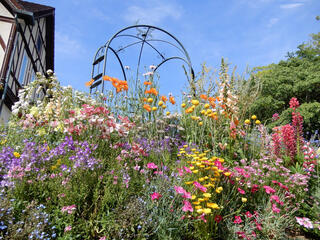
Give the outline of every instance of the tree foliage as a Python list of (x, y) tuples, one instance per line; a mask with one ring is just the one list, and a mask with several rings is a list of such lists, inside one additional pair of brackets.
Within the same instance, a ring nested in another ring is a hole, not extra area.
[[(281, 61), (277, 64), (271, 64), (267, 66), (257, 67), (254, 71), (255, 76), (260, 79), (262, 84), (261, 93), (257, 100), (251, 105), (250, 112), (258, 115), (260, 119), (268, 123), (270, 127), (279, 124), (289, 122), (290, 114), (288, 114), (289, 100), (293, 97), (298, 98), (302, 115), (305, 120), (304, 128), (306, 132), (312, 132), (320, 128), (320, 41), (320, 32), (311, 36), (311, 40), (298, 46), (298, 50), (293, 53), (288, 53), (287, 59)], [(272, 116), (275, 113), (280, 114), (280, 119), (275, 123), (271, 124)]]

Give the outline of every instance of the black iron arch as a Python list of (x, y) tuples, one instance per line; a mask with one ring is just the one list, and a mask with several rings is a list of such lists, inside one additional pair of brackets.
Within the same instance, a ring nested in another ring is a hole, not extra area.
[[(122, 72), (124, 80), (128, 81), (127, 80), (126, 72), (124, 68), (124, 65), (119, 55), (119, 53), (127, 48), (135, 46), (140, 44), (140, 49), (138, 59), (137, 61), (136, 78), (135, 80), (137, 85), (140, 69), (141, 59), (145, 44), (155, 51), (155, 53), (161, 58), (161, 62), (157, 64), (153, 70), (153, 73), (157, 71), (157, 69), (165, 63), (171, 60), (182, 60), (187, 66), (189, 70), (190, 78), (188, 78), (189, 83), (192, 87), (194, 84), (194, 73), (191, 61), (188, 53), (180, 41), (176, 37), (165, 30), (161, 29), (161, 28), (149, 25), (133, 25), (122, 29), (116, 33), (102, 46), (98, 49), (94, 57), (91, 76), (93, 83), (90, 87), (90, 94), (94, 88), (97, 92), (99, 85), (101, 88), (101, 92), (104, 92), (104, 82), (102, 78), (107, 73), (107, 68), (108, 52), (110, 51), (114, 54), (118, 61), (120, 65)], [(182, 56), (173, 56), (167, 57), (163, 54), (154, 46), (153, 42), (161, 42), (172, 46), (176, 48)], [(113, 40), (118, 38), (122, 38), (135, 39), (135, 41), (123, 46), (116, 49), (113, 47), (111, 47)], [(158, 31), (165, 34), (170, 37), (173, 42), (162, 39), (155, 39), (150, 36), (152, 31)], [(132, 29), (136, 29), (137, 33), (136, 35), (131, 34), (125, 32)]]

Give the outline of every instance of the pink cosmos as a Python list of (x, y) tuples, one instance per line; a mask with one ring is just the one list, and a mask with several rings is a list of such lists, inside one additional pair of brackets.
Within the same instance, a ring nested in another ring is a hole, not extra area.
[(242, 222), (241, 216), (235, 216), (235, 218), (234, 223), (239, 224)]
[(147, 164), (147, 168), (152, 169), (156, 169), (159, 167), (157, 165), (152, 162)]
[(189, 212), (193, 212), (193, 210), (192, 206), (190, 202), (186, 200), (183, 201), (184, 206), (182, 207), (182, 211), (186, 212), (191, 211)]
[(207, 191), (207, 188), (201, 185), (199, 182), (195, 181), (193, 182), (195, 183), (193, 183), (195, 187), (199, 189), (200, 191), (205, 192)]
[(272, 211), (275, 213), (280, 213), (280, 209), (276, 207), (278, 206), (276, 204), (272, 204)]
[(161, 198), (159, 197), (162, 197), (162, 195), (156, 192), (155, 192), (150, 195), (152, 200), (153, 202), (153, 200), (157, 200)]
[(267, 194), (272, 194), (276, 192), (274, 189), (269, 186), (263, 186)]
[(243, 189), (239, 188), (237, 189), (240, 194), (245, 194), (245, 191)]

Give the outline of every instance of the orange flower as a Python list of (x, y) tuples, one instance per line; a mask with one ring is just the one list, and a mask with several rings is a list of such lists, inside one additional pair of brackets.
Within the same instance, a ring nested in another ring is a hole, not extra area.
[(147, 102), (147, 98), (143, 98), (143, 101), (146, 102)]
[(174, 98), (175, 97), (171, 96), (169, 98), (170, 103), (174, 105), (176, 103)]
[(104, 81), (113, 81), (111, 80), (114, 79), (109, 76), (106, 75), (102, 77)]
[(166, 96), (161, 96), (161, 100), (166, 103), (167, 99), (168, 100)]
[(152, 109), (150, 105), (146, 104), (145, 103), (143, 107), (146, 111), (150, 112)]
[(145, 80), (144, 85), (148, 86), (146, 85), (151, 85), (153, 83), (151, 82), (146, 81)]
[(203, 94), (201, 94), (200, 97), (201, 99), (206, 100), (208, 99), (207, 95)]
[(85, 83), (85, 86), (89, 87), (90, 86), (94, 83), (94, 80), (92, 78), (90, 81)]
[(129, 90), (128, 89), (127, 81), (116, 79), (118, 78), (115, 78), (107, 76), (103, 76), (103, 80), (107, 81), (111, 81), (112, 85), (116, 88), (116, 92), (118, 93), (124, 90), (125, 91)]

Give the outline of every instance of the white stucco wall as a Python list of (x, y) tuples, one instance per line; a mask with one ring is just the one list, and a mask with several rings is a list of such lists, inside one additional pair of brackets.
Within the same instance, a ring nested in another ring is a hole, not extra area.
[(9, 17), (9, 18), (13, 18), (13, 15), (6, 9), (2, 3), (0, 3), (0, 16)]
[[(12, 26), (12, 23), (4, 22), (5, 21), (0, 21), (0, 34), (4, 42), (5, 42), (6, 46), (8, 46), (8, 41), (9, 39)], [(0, 46), (0, 69), (1, 69), (4, 59), (5, 54), (5, 50)]]
[(4, 103), (2, 110), (0, 118), (0, 125), (5, 124), (5, 125), (8, 124), (9, 118), (10, 120), (11, 112)]

